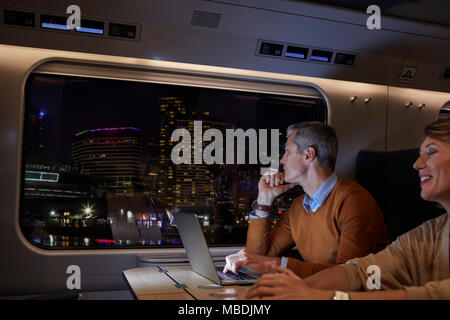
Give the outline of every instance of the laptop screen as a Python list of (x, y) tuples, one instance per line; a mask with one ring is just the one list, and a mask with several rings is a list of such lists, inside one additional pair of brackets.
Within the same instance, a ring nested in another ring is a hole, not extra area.
[(195, 214), (189, 213), (176, 212), (174, 215), (176, 225), (191, 265), (192, 270), (212, 281), (219, 284), (220, 282), (209, 250), (198, 220)]

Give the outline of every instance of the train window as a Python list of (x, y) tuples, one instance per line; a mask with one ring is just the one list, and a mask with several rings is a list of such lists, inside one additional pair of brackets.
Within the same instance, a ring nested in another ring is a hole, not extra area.
[[(257, 185), (261, 168), (268, 165), (249, 161), (250, 140), (245, 144), (246, 160), (242, 163), (225, 161), (209, 164), (204, 161), (175, 164), (172, 157), (174, 148), (179, 142), (171, 139), (173, 131), (183, 128), (192, 135), (192, 144), (199, 143), (195, 132), (201, 124), (200, 138), (211, 127), (224, 134), (226, 130), (279, 129), (280, 145), (284, 145), (286, 127), (291, 123), (306, 120), (326, 121), (326, 107), (323, 98), (204, 87), (50, 74), (34, 73), (27, 80), (24, 125), (20, 224), (25, 237), (35, 245), (46, 249), (99, 248), (165, 248), (182, 246), (176, 228), (171, 223), (172, 213), (176, 210), (196, 213), (210, 246), (244, 245), (245, 241), (250, 207), (257, 194)], [(273, 222), (288, 207), (293, 197), (303, 192), (295, 188), (278, 200), (272, 212)], [(203, 140), (199, 146), (205, 150), (210, 142)], [(225, 146), (213, 152), (223, 152)], [(192, 150), (192, 159), (197, 151)]]

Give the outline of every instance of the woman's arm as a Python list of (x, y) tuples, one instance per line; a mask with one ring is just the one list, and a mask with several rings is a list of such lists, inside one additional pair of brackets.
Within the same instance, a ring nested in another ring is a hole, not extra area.
[[(287, 300), (285, 299), (329, 300), (333, 297), (335, 290), (339, 290), (346, 291), (350, 286), (348, 279), (344, 270), (338, 267), (327, 269), (315, 275), (315, 279), (308, 281), (323, 288), (328, 286), (327, 290), (309, 287), (305, 280), (304, 280), (295, 275), (291, 270), (277, 268), (278, 274), (264, 274), (258, 282), (249, 289), (246, 295), (247, 299), (258, 297), (264, 299)], [(354, 292), (349, 292), (349, 298), (352, 300), (383, 300), (406, 299), (406, 290), (394, 290), (392, 291)]]
[(304, 279), (306, 285), (312, 288), (326, 290), (333, 290), (350, 291), (350, 281), (344, 269), (340, 266), (336, 266), (331, 268), (325, 269), (311, 276)]

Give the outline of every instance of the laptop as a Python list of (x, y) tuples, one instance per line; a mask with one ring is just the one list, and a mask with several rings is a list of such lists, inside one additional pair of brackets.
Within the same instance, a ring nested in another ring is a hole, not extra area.
[(202, 231), (200, 224), (195, 214), (190, 213), (176, 212), (174, 215), (175, 222), (190, 263), (193, 271), (219, 285), (229, 285), (250, 284), (255, 283), (258, 279), (260, 274), (246, 270), (241, 271), (237, 274), (230, 271), (224, 274), (223, 271), (223, 266), (215, 266)]

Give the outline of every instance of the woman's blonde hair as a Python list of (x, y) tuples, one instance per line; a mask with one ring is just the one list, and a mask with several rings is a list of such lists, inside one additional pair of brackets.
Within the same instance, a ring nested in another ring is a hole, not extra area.
[(425, 128), (425, 135), (428, 137), (442, 141), (449, 142), (450, 140), (450, 119), (445, 119), (447, 120), (442, 120), (436, 121), (427, 125)]

